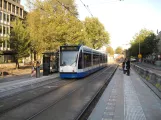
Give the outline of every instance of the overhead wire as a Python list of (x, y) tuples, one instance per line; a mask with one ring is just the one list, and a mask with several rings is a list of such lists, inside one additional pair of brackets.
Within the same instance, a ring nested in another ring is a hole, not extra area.
[[(59, 4), (65, 8), (71, 15), (72, 13), (72, 17), (73, 15), (79, 22), (83, 22), (82, 21), (78, 19), (72, 11), (70, 11), (68, 7), (63, 4), (58, 0), (56, 0)], [(44, 11), (46, 11), (41, 7), (39, 8)], [(30, 1), (31, 4), (34, 5), (35, 5), (35, 4)]]
[(68, 9), (68, 7), (67, 7), (58, 0), (55, 0), (62, 6), (69, 12), (80, 22), (83, 22), (77, 18), (73, 12)]
[(80, 0), (83, 5), (92, 17), (93, 17), (93, 15), (88, 6), (89, 5), (85, 5), (82, 0)]
[[(87, 7), (92, 6), (97, 6), (98, 8), (98, 5), (110, 3), (114, 3), (120, 1), (120, 2), (125, 0), (110, 0), (108, 1), (100, 1), (97, 3), (93, 3), (86, 5)], [(83, 6), (85, 5), (81, 6), (79, 7), (85, 7)]]

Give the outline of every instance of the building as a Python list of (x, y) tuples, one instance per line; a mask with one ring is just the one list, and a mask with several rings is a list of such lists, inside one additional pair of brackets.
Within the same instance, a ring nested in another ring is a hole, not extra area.
[(11, 22), (15, 20), (16, 16), (17, 17), (21, 19), (24, 19), (24, 13), (25, 15), (24, 7), (20, 4), (20, 0), (0, 0), (0, 63), (7, 62), (9, 62), (14, 61), (13, 54), (14, 54), (11, 48), (10, 43), (10, 32), (12, 28), (11, 23)]
[(161, 56), (161, 30), (156, 37), (158, 40), (159, 38), (158, 47), (158, 51)]

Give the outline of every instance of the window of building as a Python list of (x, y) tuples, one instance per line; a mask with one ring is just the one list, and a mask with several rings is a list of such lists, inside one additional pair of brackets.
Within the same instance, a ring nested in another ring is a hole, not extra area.
[(19, 9), (20, 8), (16, 7), (16, 12), (17, 16), (19, 13)]
[(14, 21), (15, 20), (15, 16), (11, 15), (10, 16), (10, 21)]
[(5, 34), (9, 34), (9, 27), (5, 26), (3, 26), (3, 32), (4, 36)]
[(0, 34), (2, 34), (2, 25), (0, 25)]
[(3, 14), (3, 20), (6, 21), (7, 21), (7, 16), (4, 12)]
[(22, 16), (22, 9), (20, 7), (20, 16)]
[(3, 26), (3, 34), (5, 34), (5, 26)]
[(12, 5), (12, 13), (15, 13), (15, 5)]
[(3, 16), (3, 20), (6, 21), (7, 16), (4, 12)]
[(0, 6), (2, 9), (2, 0), (0, 0)]
[(9, 15), (7, 15), (7, 22), (9, 22)]
[(7, 1), (4, 1), (4, 9), (7, 9)]
[(5, 34), (9, 34), (8, 33), (7, 29), (8, 30), (7, 28), (9, 27), (5, 27)]
[(5, 25), (5, 34), (7, 34), (7, 27)]
[(0, 12), (0, 20), (2, 20), (2, 12)]
[(8, 3), (8, 11), (12, 12), (11, 11), (11, 3)]
[(9, 36), (10, 32), (10, 27), (7, 27), (7, 33)]
[(2, 47), (3, 41), (2, 37), (0, 37), (0, 47)]

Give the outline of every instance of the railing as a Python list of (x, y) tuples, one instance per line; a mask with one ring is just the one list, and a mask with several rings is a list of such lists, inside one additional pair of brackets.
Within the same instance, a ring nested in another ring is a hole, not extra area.
[(137, 65), (133, 64), (131, 65), (133, 69), (134, 68), (135, 71), (143, 78), (154, 86), (161, 92), (161, 75), (160, 75), (149, 70), (143, 68)]

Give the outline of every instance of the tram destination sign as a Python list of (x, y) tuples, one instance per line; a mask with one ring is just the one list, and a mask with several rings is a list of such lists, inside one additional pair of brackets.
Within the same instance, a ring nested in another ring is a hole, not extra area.
[(61, 46), (60, 49), (62, 51), (78, 51), (79, 50), (78, 46)]

